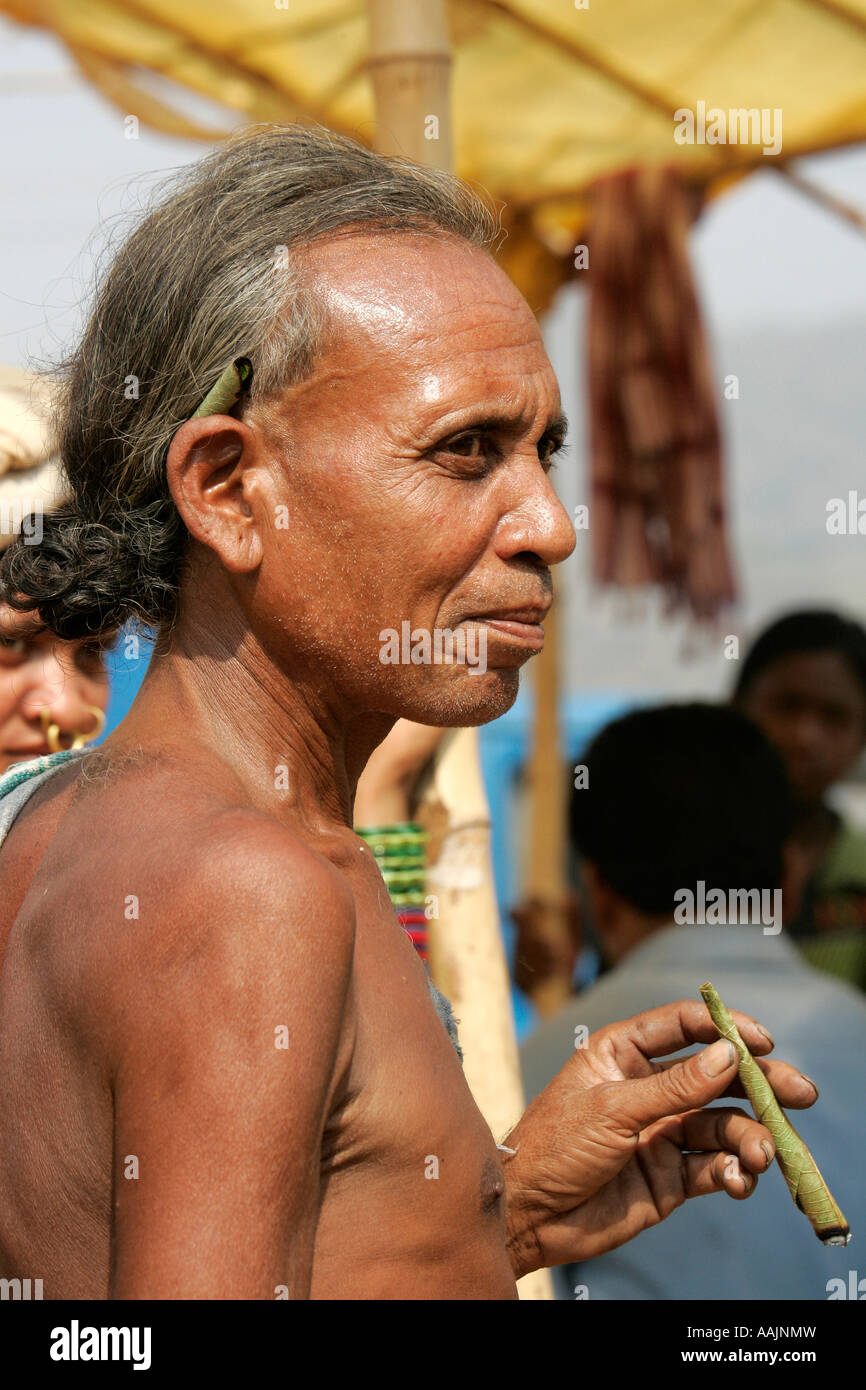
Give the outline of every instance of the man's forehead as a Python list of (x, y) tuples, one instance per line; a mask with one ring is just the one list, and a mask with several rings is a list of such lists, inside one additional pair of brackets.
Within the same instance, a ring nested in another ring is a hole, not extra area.
[(357, 230), (318, 239), (300, 252), (305, 275), (336, 312), (353, 312), (356, 306), (369, 306), (369, 323), (391, 326), (429, 314), (473, 308), (481, 290), (484, 300), (525, 315), (530, 322), (534, 319), (518, 289), (482, 248), (471, 245), (455, 237), (421, 231)]
[(327, 308), (331, 331), (329, 348), (321, 365), (326, 374), (335, 370), (353, 375), (374, 373), (397, 389), (411, 383), (414, 399), (434, 410), (469, 378), (489, 396), (489, 405), (513, 392), (515, 380), (545, 379), (547, 391), (554, 378), (535, 318), (518, 290), (485, 252), (455, 240), (421, 235), (365, 234), (331, 240), (309, 249), (307, 267), (311, 287)]

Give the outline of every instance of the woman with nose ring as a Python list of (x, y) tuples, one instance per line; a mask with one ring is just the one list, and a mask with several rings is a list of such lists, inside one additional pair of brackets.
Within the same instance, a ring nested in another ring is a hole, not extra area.
[[(79, 749), (99, 736), (104, 728), (109, 689), (103, 642), (61, 640), (43, 628), (35, 614), (19, 614), (0, 599), (0, 778), (10, 766), (65, 750)], [(49, 389), (39, 377), (14, 368), (0, 366), (0, 552), (21, 532), (36, 543), (41, 539), (41, 518), (65, 500), (66, 485), (51, 447), (50, 423), (51, 401)]]
[(58, 641), (52, 634), (39, 630), (31, 615), (18, 615), (4, 604), (0, 604), (0, 777), (11, 765), (67, 749), (78, 749), (97, 738), (103, 729), (109, 688), (104, 652), (99, 643)]
[[(49, 706), (43, 706), (40, 712), (40, 716), (47, 743), (51, 752), (57, 752), (67, 746), (63, 741), (63, 733), (58, 724), (52, 721), (52, 712)], [(105, 721), (104, 711), (97, 706), (88, 706), (88, 711), (96, 720), (96, 726), (90, 734), (86, 734), (76, 731), (72, 738), (72, 742), (68, 745), (70, 749), (76, 750), (98, 737), (104, 727)]]

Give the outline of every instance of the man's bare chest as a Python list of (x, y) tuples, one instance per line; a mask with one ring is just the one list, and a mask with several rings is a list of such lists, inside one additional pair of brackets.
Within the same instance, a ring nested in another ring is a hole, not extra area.
[(381, 904), (374, 880), (359, 876), (356, 888), (358, 919), (352, 988), (346, 1016), (351, 1045), (343, 1056), (322, 1145), (323, 1196), (316, 1242), (314, 1297), (352, 1296), (356, 1278), (368, 1298), (380, 1276), (392, 1286), (394, 1264), (400, 1265), (405, 1288), (418, 1286), (418, 1296), (432, 1296), (423, 1281), (435, 1276), (467, 1297), (466, 1281), (487, 1285), (487, 1296), (509, 1296), (513, 1283), (504, 1244), (504, 1179), (495, 1142), (469, 1091), (458, 1055), (432, 1000), (426, 971), (387, 903)]

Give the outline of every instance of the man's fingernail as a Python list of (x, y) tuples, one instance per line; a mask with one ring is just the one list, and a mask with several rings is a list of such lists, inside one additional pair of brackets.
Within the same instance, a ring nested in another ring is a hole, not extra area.
[(774, 1040), (769, 1032), (761, 1025), (757, 1025), (758, 1027), (758, 1031), (767, 1039), (771, 1046), (775, 1046)]
[(736, 1057), (736, 1051), (733, 1044), (727, 1040), (721, 1039), (706, 1049), (701, 1055), (701, 1067), (707, 1076), (718, 1076), (730, 1067)]
[(767, 1167), (769, 1167), (773, 1160), (774, 1155), (772, 1147), (768, 1141), (761, 1141), (761, 1147), (766, 1156), (767, 1162)]
[(801, 1077), (813, 1088), (817, 1097), (820, 1095), (819, 1090), (815, 1082), (808, 1077), (804, 1074), (800, 1073)]

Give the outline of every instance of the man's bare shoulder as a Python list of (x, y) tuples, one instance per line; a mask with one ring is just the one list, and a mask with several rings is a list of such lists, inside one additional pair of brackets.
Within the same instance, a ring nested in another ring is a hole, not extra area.
[[(264, 812), (248, 807), (230, 805), (202, 807), (200, 814), (186, 823), (181, 858), (174, 854), (162, 886), (172, 891), (173, 916), (181, 905), (192, 920), (199, 919), (204, 906), (213, 918), (250, 919), (252, 915), (280, 917), (296, 931), (315, 930), (317, 913), (333, 921), (334, 934), (351, 940), (354, 929), (354, 898), (347, 879), (329, 860), (306, 843), (296, 830)], [(171, 840), (171, 828), (165, 838)]]
[(124, 1008), (130, 996), (157, 1002), (183, 990), (191, 1007), (202, 991), (228, 998), (237, 990), (236, 1006), (267, 1010), (276, 993), (314, 987), (330, 1007), (337, 1004), (348, 986), (354, 950), (355, 900), (346, 876), (287, 824), (264, 811), (242, 804), (219, 787), (142, 757), (99, 766), (90, 761), (85, 790), (78, 793), (77, 817), (90, 817), (94, 835), (106, 830), (97, 902), (100, 945), (93, 958), (112, 980), (112, 993)]
[(179, 846), (177, 826), (156, 837), (149, 847), (149, 856), (163, 843), (164, 855), (155, 885), (159, 888), (152, 906), (165, 947), (179, 946), (182, 954), (221, 949), (224, 941), (239, 950), (238, 934), (243, 933), (247, 953), (256, 951), (278, 963), (307, 944), (324, 964), (352, 956), (355, 922), (354, 898), (346, 877), (323, 856), (307, 845), (297, 832), (271, 816), (251, 808), (229, 805), (204, 807), (185, 822)]
[[(215, 892), (220, 898), (229, 884), (262, 907), (264, 900), (278, 898), (281, 905), (291, 907), (314, 894), (345, 921), (354, 920), (353, 896), (345, 875), (303, 838), (298, 829), (275, 815), (247, 803), (239, 787), (226, 784), (162, 752), (127, 746), (118, 750), (98, 750), (82, 762), (72, 802), (78, 817), (121, 833), (123, 865), (156, 874), (166, 907), (170, 904), (176, 917), (179, 905), (206, 903)], [(110, 867), (113, 843), (107, 840), (103, 849)]]

